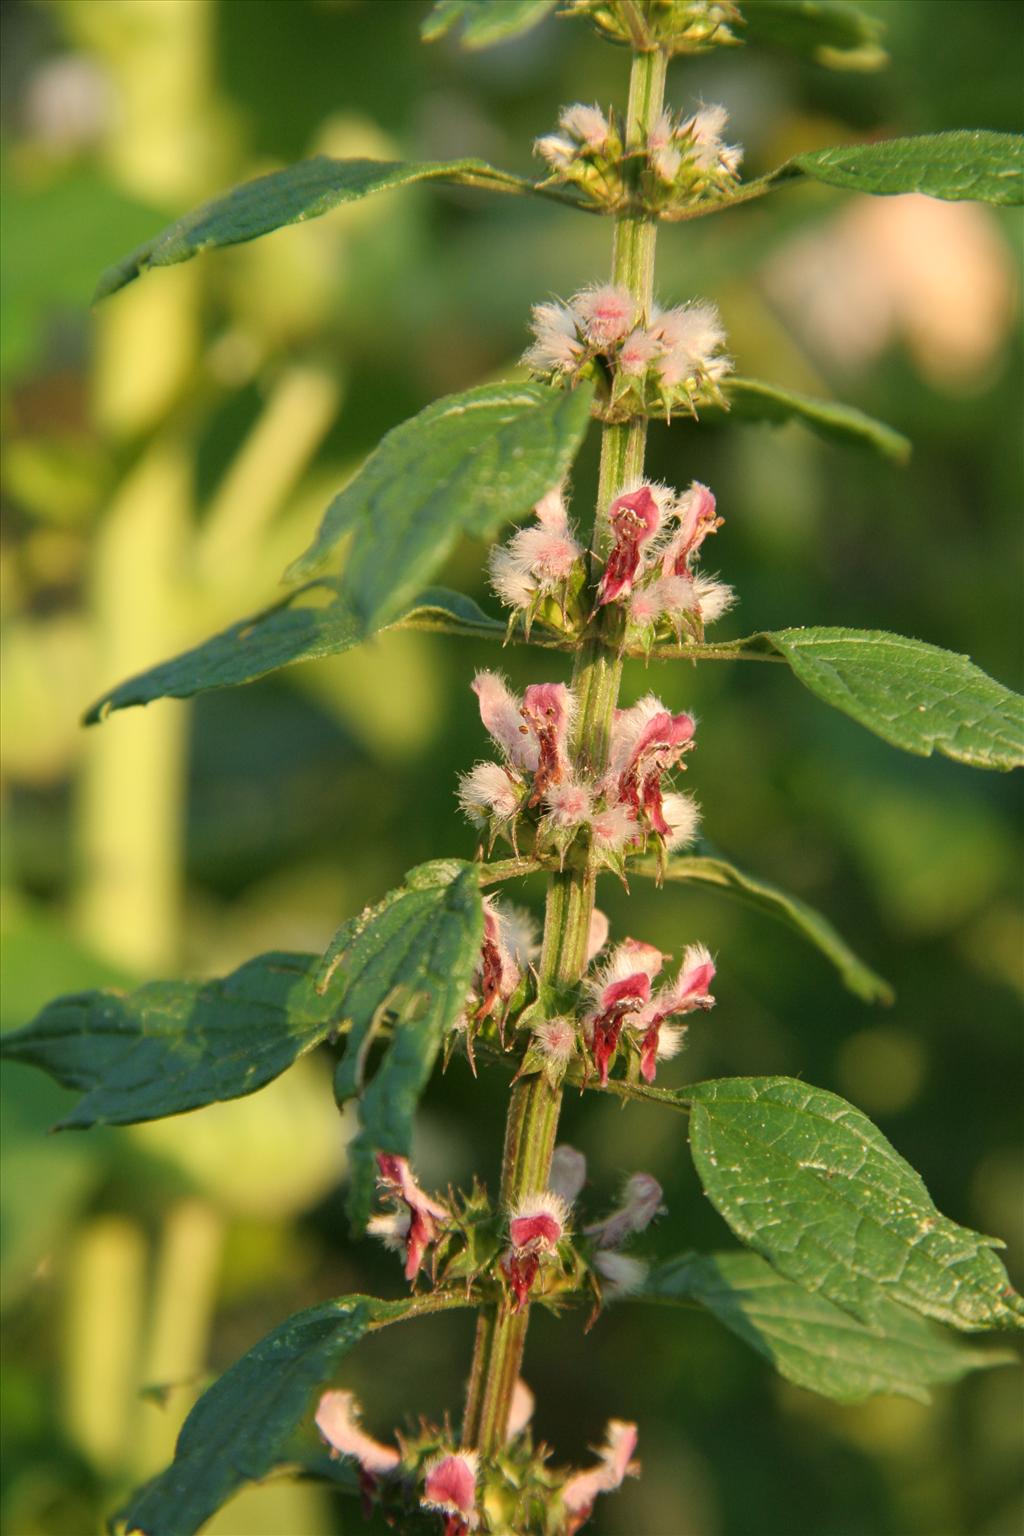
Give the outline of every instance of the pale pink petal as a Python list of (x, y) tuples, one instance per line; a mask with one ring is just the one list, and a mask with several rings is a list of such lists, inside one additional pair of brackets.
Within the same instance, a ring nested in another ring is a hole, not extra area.
[(630, 1464), (637, 1445), (637, 1427), (624, 1421), (613, 1420), (608, 1423), (606, 1442), (600, 1451), (601, 1461), (594, 1469), (573, 1476), (562, 1489), (563, 1504), (572, 1514), (581, 1514), (589, 1511), (598, 1495), (616, 1490), (631, 1469)]
[(577, 1149), (567, 1144), (560, 1144), (554, 1149), (549, 1176), (549, 1188), (563, 1199), (567, 1204), (571, 1204), (579, 1195), (586, 1181), (586, 1159), (584, 1154)]
[(376, 1475), (386, 1475), (398, 1465), (400, 1458), (398, 1451), (375, 1440), (364, 1432), (359, 1424), (360, 1412), (358, 1402), (351, 1391), (337, 1390), (325, 1392), (320, 1398), (315, 1417), (316, 1425), (324, 1439), (338, 1454), (355, 1458), (366, 1472)]

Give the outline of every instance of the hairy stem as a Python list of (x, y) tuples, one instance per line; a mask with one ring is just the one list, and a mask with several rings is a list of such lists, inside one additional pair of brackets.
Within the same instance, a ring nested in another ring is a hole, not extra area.
[[(516, 1313), (493, 1305), (480, 1310), (463, 1430), (463, 1443), (491, 1455), (505, 1440), (513, 1390), (520, 1368), (528, 1324), (529, 1306)], [(562, 1094), (540, 1073), (518, 1081), (512, 1088), (506, 1126), (500, 1197), (506, 1211), (524, 1196), (547, 1189)], [(590, 857), (551, 876), (547, 894), (543, 944), (539, 970), (541, 984), (573, 984), (584, 974), (596, 881)], [(588, 775), (599, 776), (605, 769), (621, 671), (621, 657), (597, 636), (578, 651), (572, 679), (579, 711), (573, 752), (578, 767)], [(603, 427), (599, 485), (592, 541), (592, 557), (596, 565), (607, 543), (608, 508), (624, 486), (643, 477), (647, 423), (644, 418)], [(616, 219), (611, 280), (634, 294), (645, 320), (650, 315), (657, 223), (631, 213)], [(662, 110), (667, 59), (657, 50), (633, 55), (627, 116), (627, 147), (641, 143)]]

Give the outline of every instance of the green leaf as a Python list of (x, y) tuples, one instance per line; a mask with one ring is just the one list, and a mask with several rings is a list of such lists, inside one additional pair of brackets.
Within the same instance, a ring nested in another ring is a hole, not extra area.
[[(340, 997), (340, 1015), (352, 1024), (334, 1084), (339, 1104), (358, 1095), (361, 1132), (348, 1147), (351, 1177), (350, 1210), (354, 1226), (364, 1226), (373, 1190), (374, 1155), (377, 1150), (410, 1156), (414, 1115), (444, 1037), (463, 1011), (482, 943), (483, 915), (477, 866), (449, 859), (410, 870), (405, 885), (341, 930), (324, 956), (318, 985)], [(395, 1022), (384, 1052), (369, 1083), (364, 1082), (367, 1058), (379, 1027), (390, 1013)]]
[[(335, 580), (320, 579), (306, 584), (265, 609), (242, 620), (194, 648), (137, 675), (107, 692), (89, 708), (82, 720), (87, 725), (99, 723), (118, 710), (167, 698), (186, 698), (215, 689), (246, 684), (286, 666), (343, 652), (362, 642), (364, 634)], [(503, 641), (507, 626), (484, 613), (471, 598), (442, 588), (430, 588), (421, 593), (388, 628), (413, 628)]]
[(782, 1275), (876, 1328), (883, 1325), (880, 1305), (892, 1301), (966, 1332), (1001, 1327), (1024, 1329), (1024, 1300), (1011, 1288), (1004, 1267), (992, 1250), (1002, 1244), (957, 1225), (938, 1212), (921, 1178), (862, 1113), (838, 1096), (787, 1077), (722, 1079), (686, 1087), (684, 1095), (691, 1105), (690, 1146), (706, 1194), (737, 1236), (771, 1262)]
[(486, 538), (508, 520), (524, 515), (547, 491), (564, 479), (589, 425), (592, 385), (565, 392), (539, 384), (481, 386), (440, 400), (387, 434), (348, 486), (330, 503), (315, 541), (287, 572), (289, 580), (305, 577), (319, 567), (345, 534), (352, 533), (341, 588), (365, 634), (370, 633), (393, 618), (440, 566), (460, 531)]
[(126, 994), (112, 990), (86, 991), (60, 997), (46, 1006), (33, 1022), (0, 1038), (2, 1056), (41, 1067), (65, 1086), (83, 1091), (84, 1097), (59, 1124), (58, 1129), (133, 1123), (185, 1112), (213, 1102), (245, 1096), (264, 1086), (332, 1032), (339, 1019), (340, 986), (317, 987), (318, 958), (308, 955), (272, 952), (245, 963), (225, 978), (201, 982), (157, 981)]
[(461, 28), (460, 43), (463, 48), (473, 50), (486, 48), (532, 29), (553, 10), (556, 0), (435, 0), (435, 4), (419, 30), (424, 41), (433, 42), (456, 28)]
[(936, 751), (956, 761), (982, 768), (1007, 770), (1024, 765), (1024, 699), (985, 674), (970, 659), (920, 641), (882, 632), (825, 627), (771, 631), (764, 636), (797, 676), (816, 696), (846, 713), (891, 744), (916, 755), (928, 756)]
[(887, 56), (880, 43), (885, 30), (884, 25), (856, 6), (840, 0), (747, 0), (743, 5), (746, 40), (781, 47), (834, 69), (866, 71), (881, 68), (887, 63)]
[(877, 1305), (873, 1329), (865, 1326), (822, 1296), (813, 1294), (783, 1277), (755, 1253), (726, 1252), (713, 1255), (687, 1253), (656, 1267), (632, 1299), (677, 1304), (696, 1303), (707, 1309), (727, 1328), (771, 1362), (783, 1377), (803, 1388), (844, 1403), (856, 1403), (876, 1394), (899, 1394), (927, 1404), (929, 1386), (957, 1381), (972, 1369), (990, 1367), (1016, 1359), (1012, 1352), (972, 1348), (901, 1306), (883, 1301)]
[(1024, 136), (984, 130), (964, 130), (894, 139), (866, 145), (839, 146), (798, 155), (775, 175), (798, 173), (832, 186), (878, 195), (896, 195), (915, 192), (946, 200), (974, 200), (996, 205), (1020, 206), (1024, 201)]
[(441, 1299), (411, 1297), (394, 1303), (357, 1295), (320, 1305), (294, 1315), (259, 1342), (206, 1391), (188, 1415), (179, 1436), (173, 1462), (163, 1473), (139, 1490), (113, 1518), (111, 1526), (149, 1536), (193, 1536), (239, 1486), (263, 1477), (283, 1458), (291, 1436), (312, 1405), (314, 1394), (328, 1383), (339, 1362), (368, 1332), (426, 1311), (471, 1303), (459, 1294)]
[[(812, 944), (833, 964), (847, 988), (865, 1001), (891, 1003), (894, 995), (888, 983), (857, 957), (825, 917), (810, 906), (769, 883), (745, 873), (723, 858), (706, 855), (680, 855), (669, 858), (663, 872), (664, 879), (683, 882), (692, 882), (719, 890), (782, 921)], [(631, 865), (637, 873), (657, 877), (660, 871), (654, 861)]]
[(732, 415), (742, 420), (783, 424), (795, 419), (820, 436), (847, 446), (872, 449), (884, 458), (901, 465), (909, 461), (913, 446), (904, 435), (853, 406), (819, 399), (755, 379), (733, 377), (723, 381), (723, 391), (729, 401)]
[(501, 192), (525, 193), (535, 190), (530, 182), (475, 159), (405, 163), (358, 159), (342, 160), (320, 155), (245, 183), (183, 216), (102, 274), (93, 297), (96, 302), (111, 295), (149, 269), (182, 263), (206, 250), (247, 242), (286, 226), (322, 216), (342, 204), (356, 201), (375, 193), (425, 181), (481, 187)]

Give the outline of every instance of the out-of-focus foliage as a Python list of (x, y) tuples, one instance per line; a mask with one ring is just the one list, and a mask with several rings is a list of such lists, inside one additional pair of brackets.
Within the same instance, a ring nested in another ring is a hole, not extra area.
[[(566, 100), (622, 100), (626, 55), (555, 17), (487, 53), (418, 40), (427, 4), (316, 0), (52, 0), (5, 7), (3, 351), (4, 1027), (19, 1025), (56, 993), (180, 974), (221, 975), (260, 950), (321, 951), (339, 924), (422, 860), (474, 851), (454, 808), (454, 779), (483, 746), (467, 681), (493, 651), (426, 633), (390, 632), (366, 647), (189, 704), (165, 701), (81, 733), (77, 717), (103, 690), (274, 600), (280, 571), (311, 539), (323, 508), (385, 431), (437, 398), (508, 374), (524, 344), (527, 306), (607, 273), (608, 227), (555, 206), (464, 189), (413, 188), (147, 278), (91, 316), (88, 301), (99, 270), (204, 197), (302, 156), (487, 160), (529, 176), (529, 144)], [(800, 1075), (859, 1104), (923, 1175), (938, 1207), (964, 1225), (1010, 1238), (1009, 1267), (1020, 1274), (1019, 824), (1013, 779), (901, 755), (797, 688), (785, 668), (635, 662), (627, 668), (626, 698), (651, 688), (702, 718), (690, 773), (710, 838), (760, 875), (814, 902), (897, 989), (886, 1012), (837, 990), (831, 969), (785, 930), (692, 884), (601, 892), (614, 926), (672, 950), (704, 937), (719, 957), (718, 1012), (665, 1081), (736, 1073)], [(908, 469), (845, 450), (790, 424), (652, 428), (652, 469), (664, 479), (712, 483), (727, 520), (715, 553), (742, 601), (733, 634), (806, 623), (894, 630), (970, 655), (994, 678), (1018, 685), (1019, 354), (1013, 213), (915, 198), (863, 200), (824, 188), (792, 191), (661, 234), (658, 265), (667, 302), (702, 294), (720, 302), (740, 370), (812, 396), (842, 395), (913, 439)], [(333, 1107), (328, 1052), (318, 1051), (257, 1096), (161, 1124), (46, 1138), (71, 1096), (17, 1065), (3, 1072), (3, 1528), (22, 1536), (93, 1530), (128, 1488), (164, 1466), (196, 1389), (294, 1310), (347, 1291), (402, 1292), (394, 1260), (349, 1239), (341, 1190), (350, 1125)], [(620, 1309), (584, 1339), (579, 1318), (537, 1318), (526, 1363), (540, 1434), (577, 1462), (609, 1413), (640, 1420), (644, 1476), (595, 1517), (595, 1528), (668, 1536), (1002, 1536), (1016, 1527), (1018, 1384), (1010, 1370), (935, 1389), (932, 1407), (894, 1399), (834, 1408), (785, 1383), (706, 1315), (659, 1308)], [(888, 71), (845, 75), (748, 47), (673, 65), (673, 103), (724, 100), (753, 175), (835, 141), (967, 127), (1018, 129), (1022, 14), (996, 0), (886, 0)], [(595, 1183), (650, 1166), (695, 1247), (722, 1247), (726, 1233), (678, 1156), (677, 1116), (613, 1101), (566, 1106), (563, 1134), (586, 1149)], [(381, 1434), (412, 1410), (437, 1417), (460, 1397), (472, 1340), (459, 1314), (420, 1322), (414, 1351), (395, 1335), (371, 1339), (344, 1370)], [(416, 1160), (428, 1187), (496, 1175), (503, 1082), (455, 1064), (426, 1097)], [(219, 1536), (330, 1536), (341, 1512), (324, 1488), (278, 1481), (245, 1492), (209, 1526)], [(451, 582), (485, 600), (479, 545), (460, 544), (451, 557)], [(595, 488), (591, 452), (574, 485), (584, 508)], [(534, 663), (507, 657), (517, 687)]]

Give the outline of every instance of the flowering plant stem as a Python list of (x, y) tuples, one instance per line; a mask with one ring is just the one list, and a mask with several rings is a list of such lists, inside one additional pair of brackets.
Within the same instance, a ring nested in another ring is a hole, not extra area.
[[(487, 1305), (479, 1314), (463, 1430), (463, 1444), (491, 1455), (506, 1438), (512, 1396), (523, 1356), (529, 1316), (529, 1303), (515, 1313), (506, 1306)], [(513, 1084), (506, 1123), (500, 1197), (506, 1210), (524, 1196), (547, 1188), (563, 1093), (541, 1072)], [(546, 899), (544, 932), (539, 971), (541, 984), (574, 984), (580, 980), (586, 967), (588, 938), (597, 881), (588, 855), (550, 878)], [(580, 706), (574, 749), (575, 760), (597, 778), (606, 766), (621, 673), (621, 657), (596, 636), (577, 652), (572, 685)], [(643, 478), (647, 420), (642, 417), (603, 426), (598, 493), (590, 558), (595, 565), (607, 541), (607, 511), (624, 487)], [(634, 295), (643, 322), (648, 319), (652, 303), (657, 221), (628, 211), (615, 219), (611, 282)], [(662, 110), (667, 64), (665, 51), (633, 52), (626, 126), (626, 146), (644, 143)]]

